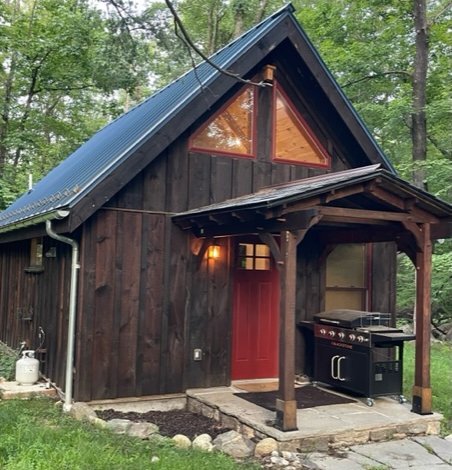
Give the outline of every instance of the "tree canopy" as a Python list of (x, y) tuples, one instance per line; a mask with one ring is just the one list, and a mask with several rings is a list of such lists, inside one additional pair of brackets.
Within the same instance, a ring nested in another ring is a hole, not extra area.
[(115, 17), (104, 17), (101, 12), (89, 6), (88, 0), (9, 0), (0, 4), (0, 21), (2, 32), (0, 36), (0, 110), (0, 207), (4, 207), (25, 190), (30, 173), (36, 180), (69, 154), (73, 149), (87, 138), (103, 123), (122, 111), (118, 90), (132, 91), (140, 85), (146, 84), (150, 65), (148, 60), (147, 45), (136, 37), (132, 40), (125, 30), (119, 28)]

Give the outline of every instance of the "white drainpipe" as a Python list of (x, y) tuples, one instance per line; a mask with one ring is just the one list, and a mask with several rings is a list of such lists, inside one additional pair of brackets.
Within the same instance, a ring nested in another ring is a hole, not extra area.
[(72, 401), (74, 353), (75, 334), (77, 295), (78, 268), (80, 268), (79, 261), (79, 247), (77, 242), (70, 238), (60, 235), (52, 230), (52, 220), (46, 220), (46, 233), (52, 238), (64, 243), (71, 245), (72, 249), (71, 275), (70, 284), (69, 312), (68, 327), (67, 353), (66, 364), (65, 391), (65, 398), (63, 408), (64, 411), (69, 412), (72, 406)]

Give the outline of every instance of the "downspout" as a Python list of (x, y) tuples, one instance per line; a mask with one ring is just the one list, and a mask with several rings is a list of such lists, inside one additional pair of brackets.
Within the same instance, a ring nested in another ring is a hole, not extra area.
[(75, 330), (76, 316), (78, 271), (80, 267), (79, 262), (79, 248), (78, 243), (74, 240), (65, 236), (60, 235), (52, 230), (52, 220), (46, 220), (46, 233), (52, 238), (64, 243), (71, 245), (72, 249), (71, 274), (70, 283), (69, 313), (68, 326), (68, 333), (66, 363), (65, 386), (65, 396), (63, 408), (64, 411), (69, 412), (72, 406), (73, 384), (74, 345), (75, 343)]

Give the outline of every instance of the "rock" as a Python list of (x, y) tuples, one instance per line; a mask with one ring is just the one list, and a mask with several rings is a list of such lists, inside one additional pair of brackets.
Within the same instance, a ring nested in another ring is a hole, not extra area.
[(181, 434), (176, 434), (172, 439), (177, 447), (184, 449), (187, 449), (191, 447), (191, 443), (190, 439), (186, 436)]
[(193, 449), (197, 449), (202, 451), (211, 452), (213, 449), (212, 438), (210, 435), (206, 434), (202, 434), (198, 436), (193, 440), (192, 445)]
[(452, 434), (449, 434), (449, 435), (445, 437), (445, 440), (452, 442)]
[(117, 434), (125, 434), (133, 423), (129, 420), (116, 418), (111, 420), (107, 421), (107, 428), (113, 432)]
[(152, 456), (151, 459), (151, 463), (158, 463), (160, 460), (161, 459), (157, 456)]
[(272, 454), (273, 451), (277, 451), (278, 447), (278, 444), (276, 440), (272, 438), (264, 438), (256, 444), (255, 451), (255, 456), (258, 457), (263, 457)]
[(128, 435), (142, 439), (147, 439), (151, 434), (158, 433), (159, 429), (157, 425), (151, 423), (143, 422), (136, 423), (132, 423), (127, 432)]
[(285, 459), (282, 457), (277, 457), (273, 456), (270, 460), (272, 464), (281, 467), (285, 467), (289, 465), (289, 461)]
[(299, 456), (300, 455), (295, 452), (286, 451), (282, 451), (281, 454), (282, 457), (290, 462), (297, 461), (299, 457)]
[(275, 450), (271, 452), (271, 456), (278, 457), (280, 456), (278, 451), (276, 450)]
[(71, 416), (77, 420), (88, 420), (94, 418), (98, 417), (97, 416), (94, 410), (89, 406), (85, 403), (81, 402), (78, 402), (73, 404), (69, 412), (70, 416)]
[(102, 419), (97, 417), (91, 417), (91, 415), (88, 419), (88, 421), (96, 427), (100, 429), (103, 429), (107, 427), (107, 422)]
[(229, 455), (235, 458), (246, 458), (252, 456), (254, 453), (255, 444), (249, 439), (243, 436), (236, 431), (232, 430), (222, 434), (218, 435), (213, 442), (216, 449)]

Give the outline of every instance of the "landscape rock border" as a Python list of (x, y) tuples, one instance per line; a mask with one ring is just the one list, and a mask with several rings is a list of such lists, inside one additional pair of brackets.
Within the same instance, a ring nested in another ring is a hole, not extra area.
[[(220, 434), (214, 440), (209, 434), (202, 434), (191, 440), (186, 436), (178, 434), (171, 438), (162, 436), (157, 425), (147, 422), (136, 422), (126, 419), (116, 418), (106, 421), (98, 417), (93, 409), (85, 403), (75, 403), (72, 408), (70, 413), (75, 419), (87, 421), (98, 427), (108, 429), (112, 432), (122, 435), (127, 435), (144, 440), (152, 440), (156, 439), (171, 440), (175, 446), (184, 449), (194, 449), (206, 452), (218, 451), (226, 454), (239, 461), (254, 459), (265, 469), (301, 470), (326, 468), (326, 464), (330, 465), (364, 464), (368, 466), (377, 463), (368, 456), (362, 455), (354, 451), (361, 446), (349, 447), (343, 441), (341, 448), (329, 448), (324, 452), (295, 452), (284, 449), (284, 443), (280, 443), (271, 437), (267, 437), (260, 440), (254, 438), (250, 439), (237, 431), (229, 430)], [(392, 435), (393, 440), (398, 438), (402, 442), (418, 443), (423, 452), (433, 447), (443, 448), (446, 443), (451, 441), (452, 436), (442, 439), (436, 436), (432, 436), (407, 438), (406, 434), (400, 432), (400, 436)], [(364, 447), (384, 444), (375, 442), (365, 444)], [(154, 462), (158, 462), (158, 456), (153, 456)], [(423, 445), (423, 440), (427, 440), (428, 447)]]

